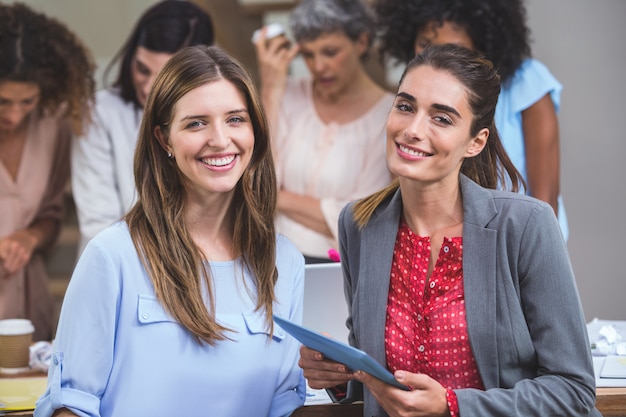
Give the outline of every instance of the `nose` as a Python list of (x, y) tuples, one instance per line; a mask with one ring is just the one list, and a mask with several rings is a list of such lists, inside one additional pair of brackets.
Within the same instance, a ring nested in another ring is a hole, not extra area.
[(216, 123), (217, 124), (212, 124), (212, 128), (208, 130), (207, 145), (210, 147), (216, 149), (224, 149), (228, 146), (230, 142), (230, 138), (226, 129), (222, 124)]
[(407, 125), (404, 132), (406, 139), (420, 141), (424, 139), (426, 129), (427, 115), (421, 114), (420, 112), (416, 112), (414, 117), (412, 119)]
[(13, 128), (17, 127), (24, 119), (28, 112), (20, 107), (19, 105), (11, 105), (8, 109), (3, 115), (2, 118), (6, 124)]
[(156, 77), (156, 74), (152, 74), (145, 82), (142, 87), (142, 92), (146, 100), (150, 92)]

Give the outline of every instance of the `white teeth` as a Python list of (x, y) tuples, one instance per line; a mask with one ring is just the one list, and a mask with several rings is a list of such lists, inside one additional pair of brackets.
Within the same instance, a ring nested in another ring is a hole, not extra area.
[(403, 152), (408, 154), (412, 156), (425, 157), (431, 156), (432, 155), (424, 152), (419, 152), (408, 148), (402, 145), (399, 145), (400, 150)]
[(235, 159), (235, 155), (231, 155), (224, 157), (220, 158), (216, 158), (202, 159), (202, 162), (208, 165), (215, 166), (224, 166), (229, 164)]

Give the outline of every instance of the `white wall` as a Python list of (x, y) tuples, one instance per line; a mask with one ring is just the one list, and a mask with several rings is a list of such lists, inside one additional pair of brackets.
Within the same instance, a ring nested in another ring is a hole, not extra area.
[[(36, 10), (58, 19), (64, 23), (77, 34), (93, 54), (97, 67), (96, 80), (99, 87), (102, 82), (102, 72), (111, 59), (120, 49), (140, 15), (157, 0), (56, 0), (19, 0)], [(14, 3), (12, 1), (1, 1), (7, 3)]]
[(626, 0), (527, 0), (529, 24), (532, 30), (534, 55), (547, 65), (564, 86), (560, 118), (562, 159), (561, 171), (562, 191), (570, 223), (569, 249), (587, 320), (596, 317), (611, 319), (626, 319), (626, 204), (626, 187), (624, 183), (624, 160), (626, 156), (626, 82), (624, 75), (626, 64)]

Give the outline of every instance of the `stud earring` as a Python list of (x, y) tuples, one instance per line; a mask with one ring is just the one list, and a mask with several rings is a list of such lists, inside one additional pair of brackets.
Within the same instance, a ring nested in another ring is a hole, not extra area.
[(167, 155), (168, 157), (169, 158), (171, 159), (172, 157), (172, 153), (170, 152), (169, 151)]

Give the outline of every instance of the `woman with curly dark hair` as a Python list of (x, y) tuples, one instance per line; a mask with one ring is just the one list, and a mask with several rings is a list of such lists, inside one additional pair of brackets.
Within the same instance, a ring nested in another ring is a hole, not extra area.
[(526, 11), (522, 0), (421, 0), (405, 2), (390, 0), (375, 0), (374, 5), (381, 34), (381, 51), (386, 55), (404, 63), (431, 44), (453, 43), (480, 51), (495, 64), (503, 80), (501, 92), (496, 111), (496, 124), (506, 150), (515, 165), (526, 181), (526, 193), (549, 203), (557, 214), (564, 237), (568, 238), (568, 223), (560, 195), (559, 163), (560, 153), (557, 113), (559, 109), (562, 86), (542, 63), (532, 58), (529, 37), (530, 31), (526, 24)]
[(49, 290), (42, 252), (54, 243), (58, 235), (62, 218), (63, 193), (69, 176), (69, 155), (71, 134), (82, 134), (88, 120), (94, 93), (94, 66), (89, 52), (77, 37), (63, 24), (31, 9), (23, 4), (16, 3), (12, 5), (0, 4), (0, 112), (0, 230), (0, 318), (21, 317), (30, 319), (35, 327), (34, 340), (50, 339), (53, 331), (53, 303)]

